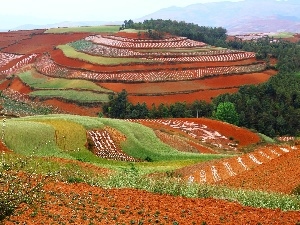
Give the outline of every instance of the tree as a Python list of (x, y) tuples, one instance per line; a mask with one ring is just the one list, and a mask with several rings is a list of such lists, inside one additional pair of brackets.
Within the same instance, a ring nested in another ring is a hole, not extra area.
[(229, 102), (223, 102), (218, 104), (216, 111), (213, 113), (213, 117), (214, 117), (219, 120), (233, 124), (238, 125), (239, 121), (239, 116), (237, 112), (236, 111), (235, 106), (233, 103)]

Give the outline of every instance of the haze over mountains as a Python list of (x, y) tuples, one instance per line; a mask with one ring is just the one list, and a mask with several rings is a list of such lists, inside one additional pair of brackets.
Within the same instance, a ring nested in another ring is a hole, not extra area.
[[(209, 3), (200, 3), (191, 5), (184, 7), (171, 7), (162, 9), (140, 18), (123, 18), (126, 19), (132, 19), (136, 22), (142, 21), (146, 19), (169, 19), (194, 23), (205, 26), (217, 27), (221, 26), (227, 29), (228, 33), (237, 33), (235, 34), (254, 32), (278, 32), (287, 31), (296, 33), (300, 32), (300, 0), (245, 0), (244, 1), (234, 2), (229, 1)], [(54, 23), (42, 25), (34, 25), (30, 24), (19, 26), (13, 29), (14, 30), (57, 27), (70, 26), (85, 26), (109, 24), (120, 24), (124, 21), (67, 21), (59, 23)]]
[(244, 0), (246, 1), (234, 2), (222, 2), (199, 4), (195, 4), (185, 7), (172, 7), (163, 9), (139, 19), (141, 22), (145, 19), (169, 19), (190, 22), (206, 26), (218, 27), (220, 26), (226, 28), (229, 33), (268, 32), (290, 31), (291, 32), (300, 32), (300, 0), (294, 0), (278, 1), (274, 0)]

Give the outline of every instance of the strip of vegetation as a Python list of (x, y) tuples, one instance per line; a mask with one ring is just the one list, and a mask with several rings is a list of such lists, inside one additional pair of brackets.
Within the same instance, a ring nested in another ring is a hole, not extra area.
[(109, 101), (108, 94), (95, 93), (95, 92), (90, 91), (86, 91), (66, 90), (40, 90), (38, 91), (34, 91), (29, 94), (30, 97), (37, 97), (40, 99), (44, 100), (54, 98), (58, 98), (68, 100), (66, 101), (76, 102), (80, 104), (89, 103), (100, 103), (107, 102)]
[[(281, 209), (285, 211), (294, 210), (300, 210), (300, 199), (293, 195), (287, 195), (257, 191), (253, 191), (229, 188), (225, 187), (206, 185), (202, 185), (194, 183), (187, 183), (178, 177), (172, 176), (172, 173), (167, 173), (168, 176), (159, 177), (146, 176), (132, 164), (128, 167), (122, 169), (118, 172), (111, 173), (107, 175), (97, 174), (71, 163), (63, 164), (49, 160), (27, 157), (18, 157), (7, 154), (2, 157), (2, 162), (0, 165), (0, 174), (5, 174), (5, 171), (23, 171), (29, 174), (33, 174), (41, 173), (56, 180), (73, 183), (76, 182), (83, 182), (95, 186), (103, 188), (131, 188), (144, 190), (155, 193), (162, 194), (169, 194), (175, 196), (182, 196), (190, 198), (212, 198), (238, 202), (243, 205), (259, 208)], [(2, 176), (1, 179), (7, 180), (10, 177)], [(25, 195), (29, 199), (33, 200), (31, 196)], [(7, 195), (9, 193), (2, 192)], [(49, 169), (46, 172), (45, 168)], [(0, 201), (2, 196), (0, 194)]]
[(17, 99), (13, 99), (8, 96), (1, 94), (0, 99), (0, 103), (2, 107), (1, 112), (2, 114), (9, 115), (21, 116), (38, 115), (44, 115), (56, 113), (58, 112), (58, 110), (52, 107), (48, 107), (38, 103), (29, 101), (24, 102), (24, 101)]
[[(21, 80), (26, 84), (35, 89), (76, 89), (89, 90), (106, 93), (111, 93), (112, 91), (103, 88), (90, 81), (84, 80), (67, 79), (61, 78), (50, 78), (44, 75), (40, 74), (36, 71), (28, 71), (18, 75)], [(32, 76), (34, 72), (35, 76)]]
[(153, 63), (158, 61), (156, 61), (139, 59), (137, 58), (118, 58), (108, 57), (94, 56), (84, 53), (76, 51), (74, 48), (69, 45), (60, 45), (56, 47), (60, 49), (63, 51), (63, 52), (67, 57), (80, 60), (95, 64), (102, 65), (118, 65), (122, 64), (141, 63)]
[(117, 26), (92, 26), (74, 27), (68, 27), (52, 28), (45, 31), (45, 33), (66, 33), (81, 32), (86, 33), (84, 32), (99, 33), (115, 33), (119, 31), (119, 26), (115, 25)]

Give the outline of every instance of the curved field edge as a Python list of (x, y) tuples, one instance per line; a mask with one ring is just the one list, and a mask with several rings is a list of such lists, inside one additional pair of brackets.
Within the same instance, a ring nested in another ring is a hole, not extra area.
[(91, 91), (87, 91), (67, 90), (36, 90), (38, 91), (34, 91), (29, 94), (30, 97), (38, 97), (38, 98), (43, 100), (47, 99), (56, 98), (62, 99), (74, 102), (83, 103), (99, 103), (108, 102), (109, 100), (108, 94), (94, 93), (96, 92)]
[(139, 59), (135, 58), (117, 58), (107, 57), (95, 56), (80, 52), (76, 51), (74, 48), (69, 45), (60, 45), (56, 47), (63, 51), (64, 55), (69, 58), (75, 59), (87, 62), (98, 65), (106, 65), (110, 66), (123, 64), (140, 63), (154, 63), (158, 61), (156, 61)]
[(28, 71), (18, 74), (18, 76), (22, 81), (24, 83), (34, 89), (66, 89), (87, 90), (99, 92), (104, 93), (111, 93), (113, 92), (109, 90), (101, 87), (90, 81), (84, 80), (73, 79), (55, 78), (51, 78), (37, 72), (38, 71), (30, 70), (32, 71)]
[(120, 26), (119, 25), (113, 26), (113, 25), (111, 26), (97, 26), (79, 27), (70, 27), (52, 28), (45, 31), (44, 33), (71, 33), (76, 32), (91, 33), (89, 32), (96, 33), (115, 33), (119, 31)]
[(86, 130), (96, 129), (100, 129), (107, 125), (123, 133), (127, 139), (121, 145), (123, 151), (130, 156), (136, 158), (145, 160), (147, 158), (154, 162), (146, 162), (136, 163), (137, 167), (141, 168), (144, 172), (163, 171), (172, 170), (199, 162), (225, 157), (225, 155), (196, 154), (180, 152), (161, 142), (156, 136), (153, 130), (142, 125), (125, 121), (99, 118), (86, 117), (67, 115), (49, 115), (47, 116), (37, 116), (20, 118), (7, 120), (5, 124), (4, 135), (5, 144), (15, 152), (26, 155), (51, 156), (78, 160), (108, 167), (119, 166), (128, 166), (130, 163), (125, 162), (111, 161), (97, 157), (86, 149), (85, 143), (87, 139), (86, 134)]

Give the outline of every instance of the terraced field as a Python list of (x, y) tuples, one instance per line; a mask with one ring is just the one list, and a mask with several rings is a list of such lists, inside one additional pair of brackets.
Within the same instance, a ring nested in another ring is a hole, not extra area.
[[(5, 196), (9, 199), (13, 196), (15, 201), (24, 197), (29, 200), (18, 204), (8, 216), (0, 219), (3, 224), (32, 223), (38, 224), (43, 223), (113, 224), (118, 223), (133, 224), (137, 223), (156, 224), (160, 222), (166, 224), (255, 224), (259, 223), (272, 224), (297, 224), (300, 220), (300, 209), (299, 198), (291, 193), (299, 183), (299, 146), (293, 143), (278, 145), (257, 145), (260, 141), (258, 135), (242, 128), (208, 119), (176, 119), (127, 121), (67, 115), (48, 115), (2, 120), (2, 141), (0, 145), (1, 158), (0, 169), (0, 191), (10, 189), (12, 194)], [(241, 153), (242, 149), (251, 146), (255, 150), (250, 153)], [(19, 195), (12, 195), (17, 187)], [(201, 153), (200, 149), (210, 151)], [(169, 143), (171, 135), (175, 137)], [(219, 154), (225, 150), (227, 154)], [(176, 144), (171, 147), (170, 143)]]
[[(128, 97), (132, 103), (145, 102), (149, 107), (153, 104), (159, 105), (160, 103), (169, 104), (178, 101), (192, 102), (196, 100), (202, 100), (209, 101), (219, 94), (236, 92), (240, 86), (247, 84), (256, 84), (267, 81), (276, 71), (266, 70), (266, 63), (262, 61), (257, 61), (253, 52), (246, 52), (226, 49), (191, 40), (185, 37), (167, 36), (161, 40), (154, 40), (147, 38), (143, 31), (139, 37), (136, 30), (117, 31), (116, 26), (105, 26), (103, 27), (63, 28), (47, 30), (17, 31), (0, 34), (3, 39), (0, 55), (0, 73), (2, 80), (17, 75), (25, 85), (30, 87), (31, 93), (22, 93), (33, 99), (49, 104), (53, 104), (70, 113), (69, 104), (75, 104), (73, 113), (96, 116), (95, 109), (101, 110), (102, 104), (108, 100), (103, 96), (112, 92), (119, 92), (124, 89), (129, 93)], [(78, 96), (87, 96), (88, 100), (84, 100)], [(84, 112), (74, 109), (84, 107)], [(33, 74), (31, 79), (27, 74), (29, 73)], [(35, 79), (42, 83), (35, 83)], [(89, 115), (88, 108), (92, 108)], [(2, 90), (7, 86), (3, 85)]]

